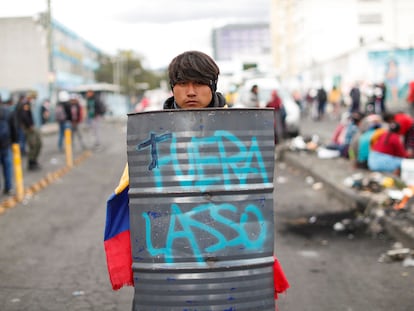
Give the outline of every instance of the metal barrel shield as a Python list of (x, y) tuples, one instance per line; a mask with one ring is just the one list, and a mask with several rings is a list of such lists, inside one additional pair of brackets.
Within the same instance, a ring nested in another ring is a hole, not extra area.
[(274, 147), (273, 111), (269, 109), (199, 109), (193, 110), (170, 110), (128, 114), (127, 147), (130, 185), (129, 194), (131, 238), (135, 289), (134, 298), (134, 310), (274, 310), (273, 261), (274, 234), (273, 211)]

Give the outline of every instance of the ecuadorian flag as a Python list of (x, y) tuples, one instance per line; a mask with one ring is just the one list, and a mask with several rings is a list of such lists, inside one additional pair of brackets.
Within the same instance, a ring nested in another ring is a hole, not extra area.
[(107, 201), (107, 206), (106, 221), (104, 237), (104, 245), (106, 254), (107, 264), (110, 279), (113, 289), (117, 290), (124, 286), (133, 286), (132, 259), (130, 237), (129, 206), (129, 199), (128, 194), (129, 184), (128, 165), (126, 165), (119, 184), (115, 190), (114, 194), (111, 195)]
[[(119, 184), (115, 190), (114, 194), (110, 196), (107, 202), (107, 208), (105, 232), (104, 237), (104, 245), (106, 254), (108, 271), (113, 290), (118, 290), (124, 286), (134, 286), (132, 268), (132, 257), (130, 239), (129, 204), (128, 189), (129, 191), (129, 180), (128, 165), (126, 165)], [(274, 256), (273, 274), (274, 272), (274, 281), (275, 299), (277, 299), (279, 294), (285, 292), (290, 286), (288, 281), (277, 258)]]

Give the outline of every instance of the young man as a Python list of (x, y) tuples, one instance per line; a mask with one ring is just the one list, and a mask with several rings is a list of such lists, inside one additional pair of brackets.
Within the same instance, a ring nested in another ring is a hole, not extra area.
[[(217, 83), (219, 72), (219, 68), (211, 57), (199, 51), (189, 51), (176, 56), (171, 62), (168, 68), (169, 81), (173, 95), (164, 102), (164, 109), (191, 109), (214, 108), (222, 108), (226, 107), (225, 99), (221, 93), (217, 92)], [(125, 285), (133, 286), (132, 263), (130, 243), (129, 224), (125, 224), (125, 218), (129, 223), (129, 198), (128, 194), (129, 182), (128, 165), (126, 165), (118, 187), (115, 189), (115, 193), (107, 200), (107, 215), (104, 242), (107, 259), (108, 270), (113, 289), (116, 290)], [(118, 215), (121, 214), (127, 217), (122, 217), (122, 230), (113, 230), (114, 223), (120, 223)], [(280, 292), (285, 291), (288, 286), (287, 282), (282, 284)], [(274, 273), (279, 276), (284, 273), (281, 270)], [(129, 244), (124, 248), (121, 247), (126, 244)], [(133, 308), (135, 304), (133, 301)]]
[(173, 94), (173, 96), (167, 99), (164, 104), (164, 109), (181, 109), (226, 107), (225, 97), (220, 93), (216, 92), (219, 72), (219, 68), (211, 57), (201, 52), (195, 51), (189, 51), (181, 54), (174, 58), (171, 62), (168, 69), (169, 81)]

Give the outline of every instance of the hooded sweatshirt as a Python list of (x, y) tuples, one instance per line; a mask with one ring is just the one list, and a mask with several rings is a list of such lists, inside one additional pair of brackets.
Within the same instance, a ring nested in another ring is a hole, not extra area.
[[(216, 92), (214, 93), (213, 94), (212, 100), (210, 103), (206, 108), (222, 108), (226, 106), (226, 102), (224, 97), (221, 93), (217, 92)], [(176, 103), (174, 99), (174, 96), (171, 96), (164, 102), (163, 109), (181, 109)]]

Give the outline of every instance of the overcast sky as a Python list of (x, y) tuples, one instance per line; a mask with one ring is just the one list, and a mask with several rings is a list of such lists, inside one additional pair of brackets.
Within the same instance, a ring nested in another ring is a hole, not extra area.
[[(244, 22), (268, 22), (270, 17), (270, 10), (271, 0), (258, 0), (252, 1), (240, 0), (109, 0), (51, 0), (53, 17), (101, 50), (114, 55), (118, 49), (131, 49), (143, 55), (148, 67), (155, 68), (167, 65), (174, 56), (186, 50), (195, 49), (211, 54), (211, 30), (229, 23)], [(22, 16), (33, 15), (46, 9), (47, 0), (0, 0), (0, 16)]]

